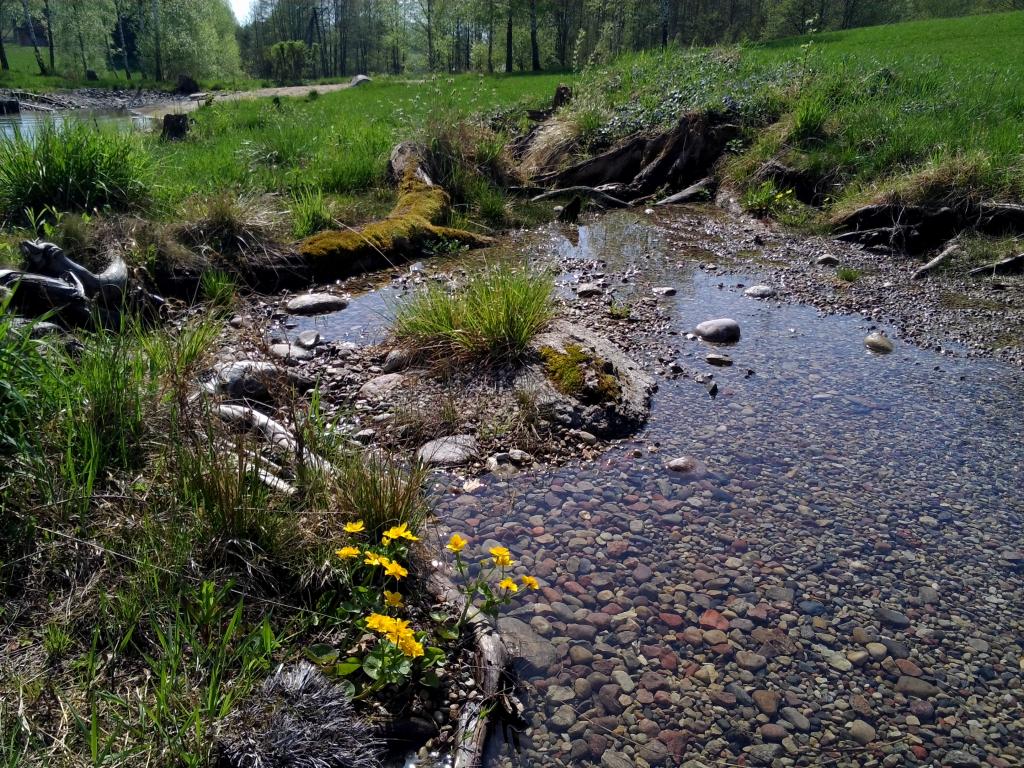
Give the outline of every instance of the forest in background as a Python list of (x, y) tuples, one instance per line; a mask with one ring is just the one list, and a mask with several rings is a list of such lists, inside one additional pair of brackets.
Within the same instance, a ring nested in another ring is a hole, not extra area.
[[(796, 35), (911, 20), (1023, 9), (1024, 0), (696, 0), (256, 0), (248, 18), (238, 25), (226, 0), (0, 0), (0, 40), (32, 48), (37, 71), (77, 79), (146, 79), (173, 82), (182, 74), (207, 82), (231, 82), (244, 76), (281, 82), (347, 77), (355, 73), (577, 71), (588, 64), (607, 62), (624, 53), (660, 47), (756, 42)], [(8, 67), (8, 58), (0, 41), (0, 76)]]

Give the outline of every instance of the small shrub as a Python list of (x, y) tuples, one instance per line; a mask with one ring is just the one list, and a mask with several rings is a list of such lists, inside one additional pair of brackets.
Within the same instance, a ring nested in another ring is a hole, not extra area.
[(501, 266), (484, 270), (470, 277), (466, 284), (452, 291), (438, 286), (428, 287), (397, 307), (393, 326), (394, 334), (398, 340), (412, 347), (424, 350), (439, 358), (452, 355), (482, 358), (516, 358), (524, 352), (532, 339), (552, 318), (553, 279), (548, 275)]
[(185, 244), (219, 256), (251, 256), (266, 253), (274, 248), (279, 223), (277, 214), (252, 197), (240, 197), (224, 192), (212, 198), (195, 203), (186, 215), (191, 219), (180, 228), (179, 237)]
[(840, 267), (837, 271), (837, 276), (839, 280), (848, 283), (856, 282), (863, 274), (860, 270), (848, 267)]
[(0, 216), (17, 223), (27, 222), (26, 212), (40, 211), (47, 207), (61, 211), (87, 211), (106, 208), (119, 211), (143, 210), (151, 201), (151, 167), (137, 137), (131, 134), (106, 132), (78, 123), (58, 128), (49, 124), (31, 138), (19, 135), (0, 138)]
[(300, 191), (294, 196), (292, 205), (293, 233), (297, 238), (304, 238), (321, 231), (332, 228), (335, 224), (330, 208), (319, 189), (306, 188)]
[(237, 295), (236, 286), (231, 276), (220, 270), (213, 270), (204, 271), (200, 280), (200, 288), (203, 296), (212, 306), (224, 308), (231, 306), (235, 301)]
[(385, 530), (397, 525), (406, 524), (413, 533), (419, 532), (430, 511), (423, 492), (426, 470), (420, 465), (408, 469), (389, 458), (377, 454), (349, 453), (335, 462), (342, 511), (363, 522), (371, 537), (379, 537)]
[(793, 190), (780, 191), (770, 179), (754, 187), (748, 188), (741, 197), (741, 204), (745, 210), (756, 216), (761, 217), (776, 214), (793, 207), (796, 203), (795, 196)]

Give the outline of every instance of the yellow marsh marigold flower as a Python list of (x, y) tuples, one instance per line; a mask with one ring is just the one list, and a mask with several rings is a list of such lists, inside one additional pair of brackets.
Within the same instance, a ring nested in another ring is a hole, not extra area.
[(345, 532), (350, 533), (359, 533), (365, 531), (365, 523), (362, 521), (357, 521), (351, 522), (345, 524), (344, 528)]
[(393, 620), (392, 618), (381, 614), (374, 613), (367, 617), (366, 622), (367, 628), (373, 631), (384, 633), (387, 632), (390, 627)]
[(456, 533), (451, 536), (446, 548), (454, 553), (458, 553), (462, 551), (468, 543), (466, 539), (461, 536), (457, 533)]
[(522, 575), (521, 580), (524, 586), (532, 590), (539, 590), (539, 582), (535, 577), (527, 575)]
[(381, 558), (381, 564), (384, 567), (386, 576), (391, 576), (397, 579), (402, 579), (408, 575), (408, 570), (398, 563), (392, 560), (385, 558)]
[(490, 549), (489, 553), (492, 557), (496, 566), (503, 567), (510, 567), (515, 564), (511, 559), (509, 550), (507, 548), (498, 546)]
[(401, 636), (397, 645), (404, 655), (413, 658), (422, 657), (424, 653), (423, 645), (417, 641), (411, 632)]
[(383, 535), (384, 544), (396, 539), (403, 538), (412, 541), (419, 541), (419, 538), (414, 535), (410, 532), (406, 523), (402, 523), (387, 530)]
[(498, 586), (513, 593), (518, 591), (519, 587), (511, 578), (507, 577), (499, 582)]
[(342, 559), (349, 559), (354, 558), (360, 555), (360, 551), (357, 547), (347, 546), (336, 550), (336, 555)]
[(391, 607), (402, 607), (403, 603), (403, 599), (401, 594), (397, 592), (392, 592), (385, 589), (383, 593), (384, 595), (385, 603)]
[(382, 558), (381, 556), (376, 553), (367, 551), (365, 554), (365, 558), (364, 563), (368, 565), (383, 565), (386, 558)]

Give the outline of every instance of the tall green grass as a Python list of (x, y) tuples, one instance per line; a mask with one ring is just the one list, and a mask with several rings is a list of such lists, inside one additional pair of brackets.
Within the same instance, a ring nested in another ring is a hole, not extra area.
[(549, 323), (553, 316), (553, 278), (549, 275), (503, 265), (485, 269), (473, 275), (462, 285), (453, 290), (435, 285), (425, 288), (395, 308), (392, 332), (399, 342), (439, 357), (454, 355), (462, 357), (501, 359), (516, 358), (524, 353), (532, 339)]
[(744, 146), (736, 146), (727, 173), (742, 187), (760, 163), (772, 158), (830, 180), (836, 210), (874, 198), (896, 196), (908, 202), (968, 196), (986, 196), (1024, 199), (1024, 82), (1020, 77), (1024, 11), (981, 16), (923, 21), (792, 38), (762, 45), (686, 50), (673, 48), (627, 56), (612, 64), (587, 70), (577, 81), (577, 100), (571, 108), (574, 119), (591, 123), (600, 115), (602, 141), (609, 142), (634, 131), (669, 126), (686, 110), (732, 109), (748, 128)]
[(127, 133), (105, 131), (80, 123), (72, 123), (59, 127), (49, 124), (31, 136), (0, 137), (0, 216), (10, 222), (25, 223), (45, 209), (61, 211), (91, 211), (95, 209), (131, 211), (144, 209), (151, 201), (152, 165), (137, 136)]

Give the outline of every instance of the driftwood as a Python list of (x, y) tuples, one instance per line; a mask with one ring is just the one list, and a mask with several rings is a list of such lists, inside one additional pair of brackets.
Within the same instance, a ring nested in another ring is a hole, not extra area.
[(421, 256), (423, 251), (438, 242), (453, 241), (472, 248), (483, 247), (493, 244), (492, 238), (438, 224), (448, 215), (450, 203), (447, 193), (433, 182), (420, 163), (409, 160), (405, 165), (397, 202), (391, 213), (384, 219), (355, 228), (322, 232), (300, 243), (299, 250), (318, 279), (324, 280), (357, 274), (366, 270), (384, 268), (404, 260), (409, 256)]
[(993, 275), (1021, 274), (1024, 270), (1024, 252), (1017, 255), (980, 267), (971, 270), (968, 274), (972, 276)]
[[(480, 701), (464, 702), (456, 731), (453, 761), (453, 768), (481, 768), (489, 729), (488, 714), (497, 708), (506, 716), (520, 721), (523, 709), (513, 692), (510, 654), (501, 638), (487, 617), (471, 607), (466, 615), (473, 641), (475, 658), (474, 679), (482, 697)], [(466, 608), (466, 599), (462, 592), (456, 588), (447, 574), (438, 569), (427, 580), (428, 591), (440, 602), (449, 605), (460, 616)]]
[(676, 204), (682, 204), (714, 199), (713, 198), (718, 186), (717, 182), (714, 178), (709, 176), (701, 180), (681, 191), (657, 201), (654, 205), (658, 206)]
[(916, 280), (924, 277), (960, 253), (961, 249), (960, 244), (954, 242), (946, 247), (942, 252), (928, 262), (917, 269), (912, 275), (912, 279)]
[(565, 188), (560, 188), (546, 191), (531, 198), (531, 202), (540, 202), (562, 196), (580, 196), (587, 197), (607, 208), (622, 208), (629, 207), (629, 203), (621, 200), (601, 190), (591, 187), (576, 186)]
[(156, 312), (163, 304), (163, 299), (148, 293), (139, 285), (130, 286), (126, 262), (118, 256), (114, 256), (108, 268), (96, 275), (71, 259), (55, 244), (40, 241), (23, 241), (20, 246), (28, 271), (0, 270), (0, 286), (12, 291), (11, 305), (18, 314), (31, 317), (52, 314), (55, 321), (66, 327), (89, 326), (97, 322), (104, 327), (119, 328), (122, 311), (127, 307), (135, 310)]
[(259, 434), (270, 446), (281, 449), (295, 457), (297, 461), (301, 461), (319, 471), (327, 473), (333, 471), (332, 465), (326, 460), (310, 452), (301, 450), (299, 442), (291, 431), (279, 422), (251, 407), (239, 405), (220, 404), (213, 407), (213, 413), (226, 422)]

